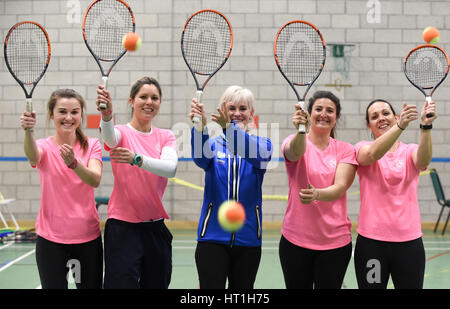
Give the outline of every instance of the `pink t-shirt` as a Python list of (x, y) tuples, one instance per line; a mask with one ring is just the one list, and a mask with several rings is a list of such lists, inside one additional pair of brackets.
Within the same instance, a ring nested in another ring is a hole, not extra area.
[[(396, 152), (388, 152), (379, 160), (369, 166), (358, 166), (357, 172), (359, 176), (361, 205), (359, 215), (357, 232), (365, 237), (383, 241), (401, 242), (416, 239), (422, 236), (420, 212), (417, 193), (418, 181), (420, 171), (415, 166), (411, 155), (418, 150), (418, 144), (405, 144), (401, 143)], [(362, 146), (370, 144), (374, 141), (360, 141), (355, 147), (357, 154)]]
[[(164, 208), (162, 202), (163, 195), (168, 182), (167, 178), (159, 176), (136, 166), (132, 166), (129, 164), (117, 163), (111, 162), (114, 176), (114, 185), (111, 197), (108, 206), (108, 218), (112, 218), (133, 223), (144, 222), (163, 218), (168, 219), (169, 217)], [(175, 135), (169, 130), (162, 129), (152, 126), (151, 132), (147, 133), (140, 132), (127, 125), (116, 125), (115, 128), (119, 130), (121, 134), (121, 139), (116, 147), (121, 147), (129, 149), (136, 153), (157, 159), (161, 157), (161, 152), (164, 147), (170, 147), (177, 150)], [(111, 149), (105, 144), (105, 150), (109, 151)]]
[(286, 159), (284, 153), (285, 145), (296, 135), (290, 135), (283, 141), (282, 148), (289, 181), (289, 195), (287, 208), (282, 228), (282, 233), (285, 238), (295, 245), (314, 250), (326, 250), (338, 248), (346, 245), (351, 242), (351, 222), (347, 215), (347, 194), (332, 202), (314, 201), (310, 204), (302, 204), (299, 195), (300, 189), (306, 188), (308, 183), (317, 188), (329, 187), (334, 184), (335, 172), (339, 163), (345, 163), (357, 165), (354, 148), (351, 144), (331, 138), (328, 147), (324, 150), (319, 150), (307, 137), (307, 146), (305, 154), (296, 162), (292, 162)]
[[(40, 179), (41, 189), (41, 198), (40, 207), (36, 223), (36, 231), (38, 235), (50, 241), (67, 244), (75, 244), (87, 242), (97, 238), (101, 233), (98, 214), (96, 209), (94, 193), (94, 188), (81, 180), (72, 169), (69, 169), (60, 155), (59, 147), (54, 141), (52, 136), (45, 139), (40, 139), (36, 142), (38, 147), (41, 152), (41, 158), (37, 165)], [(79, 164), (87, 166), (90, 159), (96, 159), (102, 162), (102, 151), (100, 142), (94, 138), (88, 138), (88, 148), (84, 153), (79, 142), (74, 146), (73, 150)]]

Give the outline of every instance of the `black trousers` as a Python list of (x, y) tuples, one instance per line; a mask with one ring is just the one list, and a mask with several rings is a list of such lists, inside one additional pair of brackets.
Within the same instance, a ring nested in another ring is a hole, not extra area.
[(104, 239), (105, 245), (105, 268), (104, 289), (136, 289), (140, 288), (145, 289), (167, 289), (170, 283), (172, 270), (172, 235), (165, 225), (163, 220), (153, 222), (133, 223), (126, 222), (114, 219), (108, 219), (106, 223)]
[(351, 258), (352, 246), (351, 241), (347, 246), (329, 250), (312, 250), (297, 246), (291, 243), (283, 236), (281, 236), (279, 247), (279, 255), (284, 277), (285, 283), (287, 289), (341, 289), (348, 264)]
[(71, 268), (74, 277), (74, 281), (78, 289), (101, 289), (103, 276), (103, 254), (102, 241), (101, 236), (96, 239), (86, 243), (76, 244), (64, 244), (52, 242), (41, 237), (38, 237), (36, 245), (36, 260), (42, 288), (45, 289), (68, 289), (68, 273)]
[(389, 242), (374, 240), (358, 235), (356, 242), (354, 255), (355, 269), (359, 289), (386, 289), (390, 275), (396, 289), (422, 289), (425, 269), (425, 253), (422, 238), (405, 242)]
[(198, 242), (195, 253), (195, 257), (200, 286), (201, 289), (225, 289), (228, 278), (228, 289), (253, 289), (261, 257), (261, 246), (253, 247), (235, 246), (231, 247), (227, 245), (205, 242)]

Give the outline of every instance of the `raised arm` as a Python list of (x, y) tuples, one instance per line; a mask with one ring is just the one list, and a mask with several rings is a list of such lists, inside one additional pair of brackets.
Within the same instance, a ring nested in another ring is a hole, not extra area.
[[(432, 138), (431, 133), (432, 123), (437, 117), (435, 109), (435, 104), (433, 101), (429, 103), (425, 102), (421, 112), (421, 121), (420, 138), (417, 152), (413, 154), (413, 159), (414, 163), (419, 170), (426, 168), (430, 164), (432, 157)], [(429, 118), (425, 116), (431, 112), (434, 116)]]
[(24, 139), (24, 152), (31, 165), (34, 166), (40, 161), (41, 155), (34, 136), (34, 128), (36, 121), (36, 112), (34, 111), (31, 113), (25, 111), (20, 118), (22, 128), (25, 130)]
[[(306, 133), (297, 133), (294, 138), (287, 143), (284, 148), (284, 154), (287, 159), (292, 162), (298, 161), (304, 154), (306, 150)], [(296, 132), (298, 132), (298, 128), (301, 123), (307, 125), (308, 121), (308, 115), (305, 111), (301, 109), (299, 103), (295, 107), (295, 111), (292, 117), (292, 121), (296, 129)]]
[(101, 103), (99, 102), (105, 103), (107, 107), (104, 109), (97, 108), (101, 113), (100, 131), (102, 140), (109, 146), (107, 147), (113, 148), (119, 143), (121, 136), (118, 130), (114, 129), (113, 116), (112, 100), (109, 91), (105, 89), (103, 85), (99, 85), (97, 89), (97, 101), (96, 99), (97, 106)]
[(369, 165), (382, 158), (389, 150), (394, 144), (397, 140), (401, 134), (408, 126), (410, 122), (417, 119), (417, 110), (415, 105), (407, 105), (404, 103), (402, 111), (400, 115), (397, 120), (397, 123), (391, 127), (388, 131), (376, 138), (372, 144), (361, 147), (358, 153), (357, 158), (358, 163), (363, 166)]

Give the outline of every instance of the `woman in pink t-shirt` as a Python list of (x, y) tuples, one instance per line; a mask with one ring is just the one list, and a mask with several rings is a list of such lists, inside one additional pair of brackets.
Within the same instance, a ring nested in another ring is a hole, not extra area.
[(309, 101), (308, 114), (297, 106), (292, 120), (297, 130), (299, 125), (310, 123), (310, 129), (308, 134), (297, 133), (289, 136), (284, 141), (282, 146), (289, 182), (288, 204), (282, 228), (282, 235), (279, 247), (279, 253), (285, 281), (286, 288), (331, 288), (336, 289), (341, 288), (345, 273), (351, 257), (352, 246), (351, 241), (351, 222), (347, 215), (347, 205), (346, 192), (353, 182), (357, 164), (353, 145), (335, 139), (335, 125), (340, 116), (341, 107), (339, 99), (329, 91), (317, 91)]
[(39, 212), (36, 223), (36, 229), (38, 236), (36, 247), (36, 258), (42, 289), (50, 288), (67, 289), (67, 278), (69, 267), (74, 266), (75, 276), (75, 281), (77, 288), (102, 288), (103, 256), (101, 234), (98, 215), (95, 204), (94, 189), (100, 183), (102, 172), (102, 152), (100, 143), (97, 139), (86, 137), (81, 128), (84, 110), (86, 105), (84, 100), (78, 93), (71, 89), (60, 89), (52, 93), (47, 105), (47, 111), (49, 119), (53, 120), (56, 135), (35, 141), (34, 130), (36, 119), (36, 112), (29, 113), (25, 111), (21, 117), (21, 126), (25, 129), (24, 140), (24, 151), (31, 165), (38, 168), (41, 186), (41, 200)]
[[(419, 115), (415, 105), (404, 105), (400, 116), (396, 114), (391, 104), (384, 100), (375, 100), (370, 102), (366, 110), (366, 123), (375, 140), (360, 142), (355, 146), (359, 165), (357, 170), (360, 183), (360, 194), (361, 204), (358, 222), (358, 235), (355, 247), (355, 268), (359, 288), (372, 288), (385, 289), (391, 275), (395, 288), (422, 288), (425, 268), (425, 255), (422, 239), (420, 212), (417, 195), (418, 179), (420, 171), (426, 168), (431, 161), (432, 155), (432, 142), (431, 133), (432, 123), (436, 118), (434, 102), (425, 103), (420, 114), (420, 137), (419, 144), (404, 144), (397, 140), (411, 122), (418, 119)], [(431, 117), (426, 116), (431, 113)]]
[(163, 221), (169, 218), (162, 204), (162, 198), (170, 177), (174, 177), (178, 160), (175, 136), (171, 131), (155, 127), (152, 122), (158, 114), (162, 95), (158, 81), (152, 78), (144, 77), (135, 82), (131, 88), (128, 103), (132, 110), (132, 120), (126, 125), (114, 125), (112, 119), (112, 106), (110, 93), (100, 85), (97, 90), (98, 95), (97, 104), (103, 102), (107, 104), (106, 109), (101, 109), (102, 119), (100, 126), (105, 149), (110, 152), (111, 162), (114, 178), (114, 186), (108, 205), (108, 218), (105, 228), (105, 271), (104, 288), (168, 288), (170, 282), (172, 269), (172, 236)]

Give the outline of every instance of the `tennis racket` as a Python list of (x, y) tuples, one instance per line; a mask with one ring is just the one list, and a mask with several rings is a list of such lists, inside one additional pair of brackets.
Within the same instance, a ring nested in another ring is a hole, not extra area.
[[(293, 90), (302, 109), (304, 109), (304, 104), (306, 96), (309, 90), (321, 73), (324, 67), (326, 58), (326, 46), (320, 31), (313, 25), (305, 21), (297, 21), (287, 22), (277, 33), (274, 45), (274, 55), (276, 64), (283, 77), (285, 78)], [(301, 98), (295, 86), (304, 86), (306, 88)], [(305, 125), (300, 124), (298, 129), (301, 134), (306, 131)]]
[[(126, 51), (122, 44), (122, 37), (128, 33), (135, 31), (135, 18), (129, 5), (123, 1), (119, 0), (95, 0), (88, 8), (85, 14), (82, 26), (83, 36), (86, 46), (99, 66), (102, 77), (103, 86), (107, 89), (108, 78), (113, 68), (121, 58), (125, 55)], [(101, 102), (98, 106), (102, 109), (106, 109), (107, 105)]]
[[(431, 102), (431, 97), (438, 86), (444, 81), (448, 74), (450, 63), (448, 56), (443, 49), (435, 45), (426, 44), (417, 47), (411, 50), (404, 60), (404, 64), (403, 67), (405, 75), (409, 82), (423, 93), (428, 103)], [(429, 113), (425, 116), (429, 118), (433, 117), (433, 113)]]
[[(197, 88), (196, 97), (200, 104), (202, 94), (205, 87), (214, 74), (220, 70), (229, 58), (233, 44), (233, 33), (230, 23), (224, 15), (214, 10), (200, 10), (192, 15), (187, 21), (184, 27), (181, 38), (181, 49), (183, 58), (194, 79)], [(206, 79), (201, 86), (196, 75), (201, 76), (206, 76)], [(200, 118), (194, 116), (193, 123), (200, 123)]]
[(38, 23), (30, 21), (16, 23), (9, 31), (4, 42), (4, 55), (6, 66), (13, 77), (19, 84), (24, 91), (26, 98), (26, 110), (31, 113), (33, 111), (32, 102), (32, 97), (34, 90), (38, 83), (44, 75), (48, 67), (51, 55), (51, 47), (49, 38), (45, 29)]

